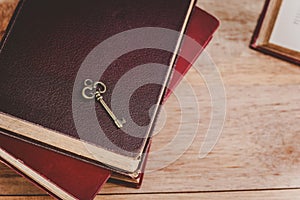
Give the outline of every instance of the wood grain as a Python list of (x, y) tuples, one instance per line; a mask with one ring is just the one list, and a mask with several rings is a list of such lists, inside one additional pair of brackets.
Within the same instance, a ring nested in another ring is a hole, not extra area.
[[(227, 97), (226, 118), (221, 137), (214, 149), (205, 159), (199, 159), (199, 151), (209, 126), (212, 111), (210, 95), (203, 79), (195, 70), (191, 70), (186, 77), (187, 82), (191, 84), (196, 92), (200, 116), (199, 129), (196, 136), (188, 150), (180, 153), (180, 148), (166, 151), (160, 155), (153, 155), (169, 143), (176, 135), (179, 124), (191, 125), (181, 133), (187, 136), (193, 132), (192, 126), (195, 120), (192, 106), (189, 119), (180, 119), (181, 114), (176, 97), (173, 95), (166, 104), (160, 121), (166, 123), (160, 123), (161, 130), (154, 138), (153, 144), (148, 164), (148, 170), (161, 166), (167, 165), (161, 169), (146, 173), (143, 186), (140, 190), (123, 187), (108, 183), (101, 192), (100, 199), (183, 199), (187, 198), (194, 199), (252, 199), (300, 199), (300, 190), (291, 188), (300, 188), (300, 127), (298, 123), (300, 119), (300, 67), (249, 49), (248, 46), (259, 15), (265, 0), (229, 0), (225, 1), (213, 0), (199, 0), (198, 5), (218, 17), (221, 21), (221, 26), (207, 50), (220, 72), (223, 79)], [(0, 165), (0, 195), (18, 195), (14, 197), (1, 197), (0, 199), (50, 199), (46, 197), (33, 197), (44, 193), (3, 165)], [(183, 153), (176, 161), (169, 165), (168, 163), (170, 155), (179, 155)], [(182, 94), (187, 103), (194, 97)], [(196, 65), (200, 66), (204, 64), (198, 61)], [(249, 190), (268, 190), (266, 191), (255, 191), (249, 192)], [(241, 192), (229, 192), (238, 190)]]
[[(230, 200), (234, 199), (257, 200), (284, 200), (288, 199), (299, 200), (300, 198), (300, 190), (284, 190), (282, 191), (255, 191), (233, 192), (222, 192), (200, 193), (196, 193), (174, 194), (140, 194), (118, 195), (98, 195), (96, 200), (125, 200), (129, 199), (134, 200), (146, 199), (159, 200), (163, 199), (168, 200), (178, 200), (182, 199), (199, 200), (199, 199), (204, 200)], [(28, 197), (20, 196), (16, 196), (12, 197), (0, 197), (0, 200), (48, 200), (52, 199), (51, 197), (41, 196), (26, 196)]]
[(0, 0), (0, 39), (1, 39), (3, 35), (11, 17), (16, 6), (18, 1), (14, 0)]

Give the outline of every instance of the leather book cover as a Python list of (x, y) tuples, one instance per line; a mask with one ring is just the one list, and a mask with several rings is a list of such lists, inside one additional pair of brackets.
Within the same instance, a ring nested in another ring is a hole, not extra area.
[[(0, 91), (0, 127), (10, 131), (18, 137), (50, 149), (102, 166), (119, 173), (127, 173), (133, 177), (139, 174), (144, 150), (158, 112), (165, 88), (175, 61), (182, 37), (180, 33), (184, 33), (196, 0), (183, 1), (179, 0), (118, 0), (114, 1), (92, 0), (87, 3), (83, 0), (21, 0), (1, 45), (0, 62), (0, 74), (1, 78)], [(99, 90), (99, 97), (89, 100), (85, 98), (83, 90), (87, 85), (99, 81), (103, 83), (92, 85)], [(178, 34), (151, 34), (150, 30), (173, 30)], [(151, 48), (152, 43), (162, 45), (171, 51)], [(111, 40), (115, 35), (119, 36), (119, 40)], [(152, 42), (145, 44), (146, 39)], [(137, 35), (131, 34), (133, 29)], [(130, 47), (136, 44), (138, 48)], [(145, 81), (151, 81), (141, 85)], [(113, 112), (108, 112), (112, 108)]]
[[(46, 150), (38, 146), (32, 145), (23, 141), (19, 141), (17, 145), (24, 146), (20, 148), (15, 148), (12, 150), (13, 146), (7, 145), (1, 146), (2, 149), (9, 153), (13, 153), (14, 156), (43, 176), (45, 178), (55, 183), (55, 184), (74, 196), (79, 199), (92, 199), (101, 186), (103, 184), (104, 184), (110, 175), (110, 171), (100, 168), (100, 173), (96, 168), (91, 175), (84, 172), (87, 170), (92, 170), (85, 166), (82, 161), (69, 157), (63, 156), (63, 161), (66, 164), (70, 163), (75, 166), (74, 170), (68, 172), (68, 178), (73, 180), (66, 180), (62, 177), (66, 177), (66, 172), (56, 165), (51, 167), (51, 170), (45, 171), (43, 169), (39, 170), (39, 166), (35, 165), (35, 160), (44, 165), (47, 165), (48, 157), (49, 152), (51, 164), (61, 160), (62, 155), (52, 151)], [(188, 26), (186, 34), (194, 39), (204, 48), (209, 42), (215, 29), (217, 28), (214, 17), (199, 8), (195, 8)], [(68, 183), (78, 183), (78, 171), (76, 171), (77, 167), (83, 171), (83, 175), (79, 176), (94, 183), (96, 179), (98, 188), (87, 186), (91, 190), (78, 190), (78, 188), (82, 186)], [(131, 187), (140, 187), (143, 177), (143, 173), (137, 183), (122, 181), (118, 176), (112, 177), (109, 181)], [(57, 198), (55, 190), (52, 191), (42, 186), (31, 178), (26, 175), (26, 173), (14, 168), (12, 165), (6, 162), (6, 164), (33, 182), (53, 196)], [(177, 59), (175, 66), (179, 72), (183, 72), (183, 76), (187, 72), (191, 65), (189, 63), (185, 62), (179, 65), (177, 64), (180, 59)], [(0, 135), (0, 137), (5, 138), (7, 144), (16, 143), (15, 139), (7, 136), (8, 135)], [(38, 152), (35, 154), (31, 154), (32, 159), (22, 159), (22, 153), (29, 152)], [(187, 49), (182, 49), (182, 51), (189, 50), (188, 45), (185, 44), (181, 45)], [(171, 82), (172, 83), (177, 83), (181, 80), (174, 80), (175, 76), (173, 76)], [(198, 53), (192, 52), (195, 56), (201, 53), (203, 49), (201, 48)], [(169, 92), (164, 98), (164, 102), (170, 94)], [(172, 88), (176, 88), (176, 84), (172, 84)], [(150, 144), (147, 149), (150, 150)], [(144, 165), (145, 168), (146, 161)]]

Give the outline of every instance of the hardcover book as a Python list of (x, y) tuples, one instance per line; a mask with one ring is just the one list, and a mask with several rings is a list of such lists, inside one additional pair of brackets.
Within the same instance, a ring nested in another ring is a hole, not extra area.
[(300, 66), (300, 42), (299, 38), (300, 32), (300, 1), (290, 0), (266, 0), (265, 5), (258, 21), (258, 23), (251, 42), (250, 47), (254, 49), (262, 52), (288, 61), (296, 64)]
[[(63, 154), (95, 164), (135, 179), (140, 175), (148, 143), (165, 89), (184, 33), (195, 3), (195, 0), (183, 1), (179, 0), (161, 1), (146, 0), (114, 1), (91, 0), (88, 4), (82, 0), (21, 0), (1, 44), (0, 63), (1, 68), (0, 101), (0, 128), (7, 130), (9, 134), (28, 142), (49, 149), (57, 151)], [(126, 35), (127, 31), (132, 29), (149, 32), (149, 27), (158, 27), (164, 30), (172, 30), (178, 33), (173, 35), (138, 34), (130, 41), (132, 33)], [(119, 54), (124, 46), (108, 39), (116, 35), (120, 36), (118, 41), (128, 45), (130, 51), (123, 55)], [(146, 40), (166, 46), (172, 52), (150, 48), (152, 44), (145, 43)], [(92, 99), (88, 99), (84, 89), (95, 89)], [(117, 55), (115, 59), (111, 61), (109, 55)], [(129, 45), (137, 45), (138, 48), (130, 49)]]
[[(102, 169), (73, 158), (36, 146), (24, 141), (15, 141), (15, 138), (2, 134), (0, 136), (3, 140), (2, 141), (1, 149), (6, 152), (6, 156), (11, 156), (9, 160), (22, 161), (18, 164), (24, 165), (38, 175), (32, 177), (28, 170), (24, 171), (24, 167), (18, 168), (14, 167), (8, 160), (3, 161), (8, 165), (33, 182), (37, 184), (42, 188), (55, 197), (61, 198), (70, 196), (76, 199), (92, 199), (101, 186), (110, 176), (110, 171), (108, 170)], [(199, 55), (211, 39), (213, 33), (217, 28), (219, 24), (215, 18), (199, 8), (196, 8), (191, 18), (186, 34), (196, 40), (203, 48), (199, 49), (191, 49), (185, 41), (181, 47), (181, 51), (186, 51), (195, 58)], [(117, 174), (113, 174), (111, 181), (135, 187), (140, 186), (143, 175), (141, 175), (139, 180), (135, 180), (138, 182), (132, 182), (130, 179), (124, 182)], [(178, 58), (176, 62), (176, 70), (184, 75), (191, 66), (191, 63), (186, 62), (183, 58)], [(173, 90), (182, 78), (178, 76), (173, 76), (169, 87)], [(64, 166), (74, 166), (74, 169), (67, 172), (60, 169)], [(84, 187), (75, 184), (79, 182), (83, 182), (85, 183)], [(164, 102), (170, 94), (170, 89), (164, 98)], [(28, 156), (27, 152), (36, 152), (36, 154)], [(10, 144), (16, 144), (13, 146), (20, 146), (20, 148), (12, 148)], [(49, 184), (56, 186), (49, 188)], [(84, 179), (83, 181), (76, 178), (78, 177)], [(48, 161), (52, 163), (49, 168)], [(67, 177), (67, 179), (61, 177)], [(83, 188), (89, 188), (87, 190)]]
[(95, 198), (103, 183), (110, 177), (110, 172), (99, 167), (69, 157), (31, 144), (11, 137), (6, 135), (4, 130), (0, 130), (0, 151), (3, 162), (23, 176), (24, 176), (54, 197), (59, 199), (70, 200), (78, 199), (83, 200), (90, 200)]

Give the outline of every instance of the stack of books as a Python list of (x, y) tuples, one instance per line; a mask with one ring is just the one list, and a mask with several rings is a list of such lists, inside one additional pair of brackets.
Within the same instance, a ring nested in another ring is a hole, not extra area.
[[(0, 159), (7, 165), (31, 181), (54, 197), (60, 199), (93, 199), (108, 179), (117, 184), (137, 188), (141, 186), (148, 153), (150, 149), (152, 133), (160, 108), (203, 50), (207, 46), (219, 24), (217, 19), (195, 6), (196, 0), (129, 0), (118, 0), (112, 1), (92, 0), (88, 2), (83, 0), (20, 0), (2, 39), (0, 57), (1, 76), (0, 93)], [(196, 49), (192, 44), (191, 39), (199, 44)]]

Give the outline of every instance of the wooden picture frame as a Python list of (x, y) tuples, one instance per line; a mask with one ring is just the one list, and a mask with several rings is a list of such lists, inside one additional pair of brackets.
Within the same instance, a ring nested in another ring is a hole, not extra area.
[[(260, 17), (250, 45), (250, 47), (261, 52), (272, 55), (296, 64), (300, 65), (300, 47), (296, 49), (291, 48), (275, 43), (271, 41), (272, 34), (274, 33), (276, 23), (279, 17), (280, 10), (282, 9), (283, 3), (287, 4), (292, 2), (294, 0), (267, 0), (265, 4), (264, 8)], [(291, 14), (300, 16), (300, 5), (298, 13), (291, 13)], [(295, 23), (295, 27), (300, 30), (300, 24), (296, 25)], [(300, 35), (298, 40), (300, 43)], [(289, 30), (285, 30), (288, 32)], [(287, 36), (288, 38), (288, 33)]]

